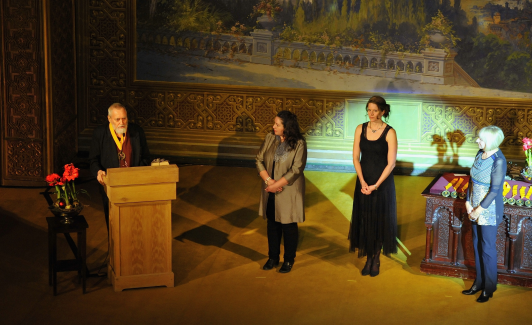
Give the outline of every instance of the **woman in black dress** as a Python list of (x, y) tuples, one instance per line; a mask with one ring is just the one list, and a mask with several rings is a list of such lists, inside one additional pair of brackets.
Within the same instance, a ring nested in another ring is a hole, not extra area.
[(357, 180), (354, 194), (353, 209), (350, 232), (350, 251), (357, 249), (359, 257), (367, 256), (367, 260), (361, 275), (377, 276), (379, 272), (381, 248), (386, 256), (397, 252), (397, 236), (396, 198), (394, 180), (392, 172), (395, 166), (397, 151), (397, 138), (395, 130), (381, 119), (389, 117), (390, 107), (382, 97), (372, 96), (365, 107), (370, 121), (357, 126), (355, 133), (355, 137), (353, 149), (353, 161), (357, 175)]

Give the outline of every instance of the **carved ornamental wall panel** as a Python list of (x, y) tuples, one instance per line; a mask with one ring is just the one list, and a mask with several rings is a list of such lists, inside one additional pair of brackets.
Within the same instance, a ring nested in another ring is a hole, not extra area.
[(56, 172), (61, 172), (65, 164), (72, 162), (72, 158), (76, 156), (77, 152), (77, 118), (76, 95), (76, 67), (75, 60), (76, 56), (75, 45), (75, 15), (74, 0), (49, 0), (49, 34), (48, 39), (50, 43), (51, 77), (51, 90), (53, 125), (53, 170)]
[(46, 161), (45, 153), (46, 147), (45, 141), (46, 135), (43, 128), (45, 112), (43, 96), (43, 49), (41, 45), (42, 21), (42, 1), (36, 0), (1, 0), (1, 21), (2, 27), (1, 44), (2, 48), (0, 53), (3, 64), (2, 71), (2, 153), (2, 185), (32, 184), (36, 182), (42, 182), (45, 173)]
[(61, 172), (64, 164), (70, 162), (77, 152), (77, 127), (75, 47), (75, 11), (74, 0), (0, 0), (0, 11), (2, 27), (1, 41), (2, 83), (2, 133), (1, 137), (2, 161), (1, 185), (41, 186), (45, 184), (44, 176), (52, 171)]

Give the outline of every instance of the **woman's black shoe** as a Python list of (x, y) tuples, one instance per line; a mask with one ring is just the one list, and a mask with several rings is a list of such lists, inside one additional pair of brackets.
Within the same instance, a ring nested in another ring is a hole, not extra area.
[(375, 276), (379, 275), (380, 267), (380, 263), (376, 263), (378, 264), (373, 264), (371, 269), (370, 271), (370, 275), (371, 277), (375, 277)]
[(473, 295), (478, 292), (483, 290), (483, 288), (478, 288), (474, 283), (471, 288), (468, 290), (466, 290), (462, 291), (462, 294), (467, 295)]
[(368, 257), (365, 265), (361, 272), (362, 276), (366, 276), (370, 274), (370, 270), (372, 262), (372, 259), (369, 257)]
[(374, 256), (373, 256), (371, 269), (370, 270), (370, 276), (373, 277), (377, 276), (379, 274), (380, 270), (380, 251), (378, 251), (378, 253)]
[(487, 292), (483, 290), (481, 294), (477, 300), (476, 301), (480, 303), (488, 302), (489, 298), (493, 297), (493, 293), (488, 294)]
[(290, 262), (284, 261), (279, 271), (279, 273), (286, 273), (290, 272), (292, 268), (294, 263), (292, 262)]
[(279, 265), (279, 260), (268, 259), (268, 260), (263, 267), (263, 270), (270, 270)]

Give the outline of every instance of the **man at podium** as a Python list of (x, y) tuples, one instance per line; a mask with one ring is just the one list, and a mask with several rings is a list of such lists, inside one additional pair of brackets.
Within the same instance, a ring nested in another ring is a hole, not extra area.
[[(94, 131), (91, 143), (89, 156), (90, 168), (91, 172), (97, 179), (100, 184), (104, 185), (104, 177), (108, 168), (119, 168), (142, 166), (148, 166), (148, 161), (149, 151), (143, 129), (139, 126), (132, 123), (128, 123), (127, 112), (126, 108), (120, 103), (114, 103), (108, 109), (108, 118), (109, 124), (98, 126)], [(109, 230), (109, 201), (102, 185), (100, 191), (102, 198), (107, 229)]]

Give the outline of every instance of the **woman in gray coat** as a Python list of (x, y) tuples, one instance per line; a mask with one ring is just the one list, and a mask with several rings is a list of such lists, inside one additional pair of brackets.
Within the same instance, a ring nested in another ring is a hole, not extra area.
[(305, 182), (303, 171), (306, 165), (307, 153), (306, 141), (300, 131), (296, 115), (288, 111), (280, 111), (274, 119), (273, 132), (266, 135), (265, 139), (256, 157), (256, 165), (260, 175), (264, 182), (258, 214), (267, 219), (267, 230), (269, 253), (269, 259), (263, 267), (264, 270), (270, 270), (279, 264), (281, 238), (284, 236), (284, 261), (279, 273), (289, 273), (293, 266), (298, 242), (298, 223), (305, 221), (304, 206)]

